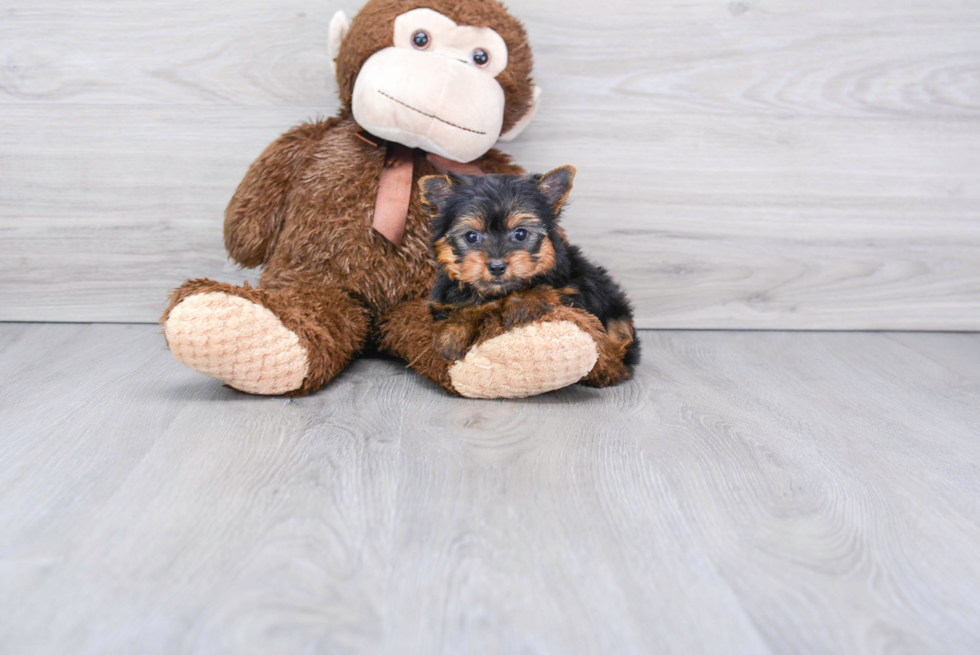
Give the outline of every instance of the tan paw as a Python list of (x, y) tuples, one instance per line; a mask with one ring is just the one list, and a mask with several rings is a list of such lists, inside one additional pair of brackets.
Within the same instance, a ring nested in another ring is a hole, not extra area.
[(307, 354), (296, 334), (286, 328), (270, 310), (245, 299), (222, 292), (209, 292), (188, 297), (172, 309), (164, 326), (164, 332), (170, 349), (177, 359), (194, 370), (219, 379), (235, 389), (254, 394), (277, 395), (300, 389), (308, 371)]
[(529, 324), (489, 340), (471, 349), (463, 359), (452, 366), (449, 373), (454, 389), (463, 396), (473, 398), (521, 398), (556, 390), (578, 382), (592, 370), (598, 358), (596, 342), (570, 320)]

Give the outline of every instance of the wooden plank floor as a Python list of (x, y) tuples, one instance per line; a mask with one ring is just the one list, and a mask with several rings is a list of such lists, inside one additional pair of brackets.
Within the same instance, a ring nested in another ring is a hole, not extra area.
[(299, 400), (247, 397), (182, 367), (172, 359), (154, 325), (0, 325), (0, 653), (51, 653), (977, 653), (980, 644), (980, 334), (644, 332), (646, 358), (634, 382), (606, 391), (575, 388), (525, 401), (488, 402), (451, 399), (395, 361), (361, 360), (320, 393)]

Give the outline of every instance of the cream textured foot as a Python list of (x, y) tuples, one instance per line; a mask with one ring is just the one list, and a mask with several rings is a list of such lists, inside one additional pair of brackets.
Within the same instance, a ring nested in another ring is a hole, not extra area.
[(485, 342), (471, 349), (464, 358), (453, 365), (448, 373), (457, 392), (466, 397), (475, 398), (521, 398), (556, 390), (578, 382), (592, 370), (598, 358), (596, 342), (587, 334), (571, 321), (556, 321), (527, 325)]
[(172, 309), (164, 326), (164, 332), (170, 349), (177, 359), (194, 370), (219, 379), (235, 389), (254, 394), (275, 395), (300, 389), (308, 371), (308, 357), (296, 334), (286, 328), (270, 310), (245, 299), (220, 292), (209, 292), (188, 297)]

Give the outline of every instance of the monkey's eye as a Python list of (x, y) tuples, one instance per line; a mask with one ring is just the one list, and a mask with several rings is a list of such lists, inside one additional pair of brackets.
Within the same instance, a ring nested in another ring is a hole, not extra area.
[(476, 49), (473, 53), (473, 60), (476, 65), (481, 68), (488, 66), (490, 61), (490, 57), (488, 53), (483, 49)]
[(412, 40), (414, 47), (420, 50), (426, 49), (430, 43), (430, 37), (428, 33), (423, 30), (418, 30), (412, 35)]
[(476, 244), (479, 240), (480, 236), (478, 232), (474, 231), (468, 231), (464, 237), (467, 243), (471, 245)]
[(514, 231), (513, 236), (516, 241), (522, 242), (526, 240), (529, 234), (528, 231), (523, 228), (519, 228)]

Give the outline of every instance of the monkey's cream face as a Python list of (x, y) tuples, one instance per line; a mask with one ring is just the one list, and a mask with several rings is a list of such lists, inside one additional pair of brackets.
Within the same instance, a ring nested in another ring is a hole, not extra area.
[(504, 40), (492, 29), (458, 25), (433, 9), (421, 8), (404, 13), (396, 18), (394, 26), (394, 46), (377, 51), (363, 64), (353, 88), (352, 109), (356, 122), (373, 135), (463, 162), (472, 161), (490, 150), (501, 136), (506, 95), (495, 77), (507, 67), (508, 53)]

